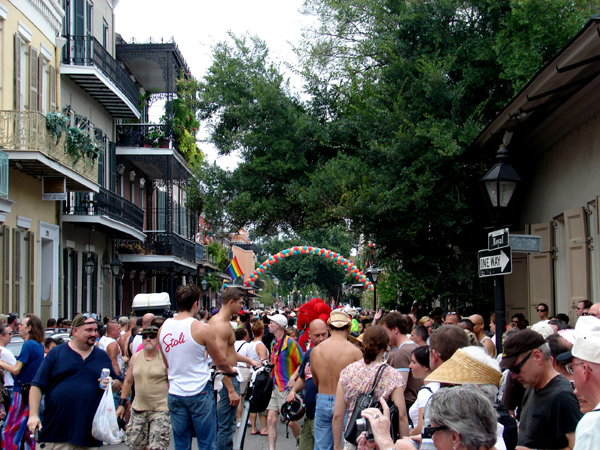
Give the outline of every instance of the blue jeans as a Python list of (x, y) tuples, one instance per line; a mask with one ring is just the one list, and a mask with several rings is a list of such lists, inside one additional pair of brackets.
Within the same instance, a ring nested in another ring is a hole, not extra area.
[[(232, 450), (233, 446), (233, 438), (236, 428), (236, 418), (237, 406), (230, 406), (229, 393), (224, 386), (219, 392), (219, 400), (217, 404), (217, 448), (220, 450)], [(238, 380), (232, 376), (231, 380), (236, 393), (240, 395), (240, 388)], [(242, 424), (240, 426), (244, 426), (247, 424)]]
[(314, 450), (333, 450), (334, 442), (332, 430), (332, 424), (335, 399), (334, 395), (317, 394), (314, 424)]
[(190, 450), (192, 441), (192, 433), (194, 429), (197, 437), (198, 450), (216, 450), (215, 444), (216, 438), (215, 400), (211, 382), (208, 382), (203, 390), (198, 394), (192, 396), (186, 397), (168, 394), (168, 404), (173, 433), (175, 450)]

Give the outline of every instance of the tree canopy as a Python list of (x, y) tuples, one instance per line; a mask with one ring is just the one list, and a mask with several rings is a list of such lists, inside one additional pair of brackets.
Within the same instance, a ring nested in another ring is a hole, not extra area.
[(575, 0), (431, 0), (427, 1), (391, 0), (305, 0), (305, 12), (319, 16), (320, 23), (298, 47), (305, 84), (303, 93), (292, 93), (280, 69), (269, 61), (266, 45), (256, 37), (235, 37), (214, 47), (213, 63), (200, 84), (200, 120), (209, 126), (210, 140), (222, 154), (238, 152), (242, 161), (232, 172), (205, 166), (202, 178), (205, 198), (204, 211), (209, 221), (234, 230), (245, 225), (261, 237), (341, 226), (355, 239), (375, 242), (379, 258), (394, 275), (386, 277), (402, 300), (441, 298), (476, 302), (489, 296), (489, 289), (478, 280), (474, 251), (484, 243), (483, 226), (489, 219), (476, 181), (486, 172), (494, 155), (479, 155), (469, 151), (471, 142), (496, 113), (582, 26), (596, 8), (591, 2)]

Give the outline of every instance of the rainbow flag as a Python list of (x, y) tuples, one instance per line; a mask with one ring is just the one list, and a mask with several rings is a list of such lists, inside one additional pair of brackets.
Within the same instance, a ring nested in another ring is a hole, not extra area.
[(238, 277), (242, 275), (243, 275), (243, 273), (241, 269), (237, 260), (237, 257), (234, 257), (233, 261), (231, 263), (228, 267), (226, 271), (231, 277), (233, 281), (234, 280)]

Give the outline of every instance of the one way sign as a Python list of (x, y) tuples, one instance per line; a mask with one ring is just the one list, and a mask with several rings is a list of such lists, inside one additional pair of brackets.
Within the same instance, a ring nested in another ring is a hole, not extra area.
[(498, 249), (490, 250), (479, 250), (479, 277), (484, 277), (500, 275), (504, 275), (512, 273), (511, 250), (510, 246)]

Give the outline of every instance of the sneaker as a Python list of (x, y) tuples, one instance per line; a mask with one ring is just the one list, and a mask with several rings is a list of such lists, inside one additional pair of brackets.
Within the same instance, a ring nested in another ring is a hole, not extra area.
[(237, 428), (240, 428), (240, 422), (237, 422), (237, 426), (236, 424)]

